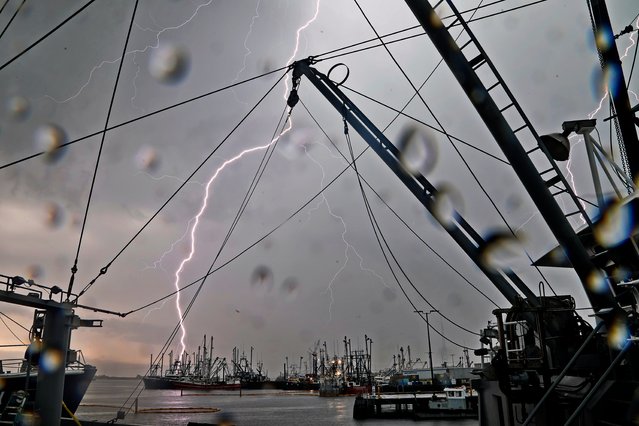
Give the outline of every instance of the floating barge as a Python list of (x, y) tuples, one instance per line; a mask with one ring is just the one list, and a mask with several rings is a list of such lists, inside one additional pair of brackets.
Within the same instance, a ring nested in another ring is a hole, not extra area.
[(353, 418), (358, 420), (370, 418), (411, 418), (420, 420), (466, 418), (478, 418), (478, 400), (477, 393), (471, 389), (467, 389), (463, 387), (445, 388), (443, 392), (425, 393), (401, 393), (379, 394), (371, 393), (357, 396), (354, 403)]

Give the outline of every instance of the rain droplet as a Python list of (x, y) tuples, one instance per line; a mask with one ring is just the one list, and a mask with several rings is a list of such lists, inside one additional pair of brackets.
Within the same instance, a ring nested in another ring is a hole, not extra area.
[(44, 275), (44, 271), (43, 267), (39, 265), (33, 264), (28, 267), (25, 274), (27, 279), (31, 279), (36, 280), (40, 278)]
[(312, 149), (314, 132), (310, 129), (302, 127), (303, 128), (293, 129), (282, 136), (278, 143), (280, 150), (284, 155), (284, 156), (290, 160), (294, 160), (304, 155)]
[(45, 371), (51, 373), (55, 371), (61, 367), (63, 362), (62, 352), (56, 349), (50, 348), (43, 351), (39, 364)]
[(28, 99), (22, 96), (13, 96), (8, 100), (7, 105), (7, 109), (12, 119), (16, 121), (22, 121), (29, 117), (30, 109), (30, 105)]
[(617, 96), (622, 86), (621, 71), (621, 65), (612, 63), (607, 65), (603, 71), (603, 81), (606, 86), (614, 98)]
[(190, 66), (190, 56), (187, 50), (183, 47), (170, 44), (165, 44), (152, 51), (149, 61), (149, 71), (152, 76), (159, 81), (166, 84), (176, 84), (182, 81), (188, 73)]
[(406, 126), (399, 137), (397, 147), (400, 152), (400, 160), (404, 167), (410, 172), (414, 174), (421, 174), (425, 176), (431, 172), (436, 164), (438, 155), (437, 151), (437, 147), (432, 136), (423, 129), (415, 126)]
[(598, 30), (595, 36), (595, 43), (597, 48), (602, 52), (607, 50), (611, 47), (614, 40), (614, 34), (609, 26), (605, 26)]
[(623, 318), (617, 318), (610, 328), (608, 335), (608, 342), (609, 346), (618, 349), (622, 349), (625, 345), (630, 335), (628, 326)]
[(54, 202), (49, 202), (45, 207), (45, 225), (51, 228), (58, 228), (63, 224), (64, 220), (64, 211), (62, 207), (58, 203)]
[(288, 277), (283, 281), (281, 288), (282, 293), (285, 295), (287, 300), (294, 300), (297, 296), (299, 289), (299, 282), (296, 278), (292, 277)]
[(589, 290), (596, 293), (602, 293), (608, 290), (608, 285), (606, 281), (606, 278), (602, 271), (595, 269), (588, 276), (586, 280), (586, 285)]
[(254, 289), (256, 289), (259, 293), (264, 294), (268, 292), (272, 289), (273, 283), (273, 274), (270, 268), (264, 265), (260, 265), (255, 268), (252, 274), (251, 279), (251, 283)]
[(600, 220), (594, 225), (593, 233), (596, 241), (605, 248), (611, 248), (617, 246), (627, 240), (632, 234), (635, 228), (633, 205), (632, 203), (615, 202), (605, 208)]
[(486, 267), (498, 270), (505, 269), (512, 269), (515, 264), (522, 259), (524, 251), (521, 243), (519, 239), (514, 237), (510, 232), (500, 231), (489, 234), (484, 240), (485, 244), (479, 248), (479, 258), (481, 263)]
[(137, 153), (135, 157), (135, 161), (138, 168), (143, 171), (152, 172), (156, 171), (159, 166), (160, 161), (157, 153), (155, 149), (151, 146), (145, 145), (140, 148)]
[(462, 298), (457, 292), (453, 292), (449, 294), (448, 294), (447, 298), (448, 302), (451, 306), (456, 307), (460, 306), (462, 303)]
[(60, 160), (64, 155), (66, 151), (66, 147), (61, 146), (67, 142), (67, 136), (64, 130), (55, 124), (48, 124), (41, 126), (36, 130), (35, 139), (37, 149), (44, 151), (44, 158), (45, 162), (52, 164)]
[(396, 291), (390, 288), (386, 287), (385, 287), (382, 292), (383, 296), (384, 299), (389, 302), (396, 300), (397, 296), (397, 295)]
[(460, 216), (464, 209), (464, 204), (462, 195), (454, 186), (444, 183), (439, 185), (439, 189), (433, 199), (432, 211), (435, 218), (441, 225), (447, 228), (453, 224)]

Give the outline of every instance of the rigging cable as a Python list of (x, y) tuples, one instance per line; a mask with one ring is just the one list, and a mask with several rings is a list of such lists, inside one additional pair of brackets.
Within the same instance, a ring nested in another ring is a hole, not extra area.
[(636, 42), (635, 43), (635, 49), (633, 57), (633, 59), (631, 67), (629, 74), (628, 80), (626, 84), (626, 88), (630, 88), (630, 83), (632, 78), (636, 60), (637, 58), (637, 54), (639, 47), (639, 35)]
[[(54, 33), (72, 19), (80, 13), (91, 4), (96, 0), (90, 0), (83, 6), (59, 24), (37, 40), (23, 50), (11, 59), (6, 62), (0, 67), (0, 71), (29, 51), (31, 49)], [(0, 13), (2, 12), (0, 9)]]
[[(471, 282), (428, 243), (396, 212), (372, 186), (362, 174), (356, 171), (366, 185), (406, 228), (435, 255), (464, 281), (478, 292), (496, 307), (500, 308), (498, 304), (488, 296), (484, 292)], [(330, 137), (310, 111), (304, 103), (300, 99), (300, 102), (311, 118), (316, 124), (327, 139), (347, 163), (349, 163), (348, 159)]]
[[(270, 140), (271, 144), (267, 148), (253, 178), (222, 244), (221, 245), (208, 270), (206, 276), (210, 273), (226, 245), (254, 192), (257, 187), (266, 168), (271, 158), (277, 144), (280, 138), (285, 131), (285, 125), (290, 121), (291, 110), (282, 124), (282, 119), (286, 110), (286, 105), (283, 111), (279, 118), (275, 129), (273, 135)], [(145, 375), (141, 378), (136, 387), (124, 403), (121, 408), (125, 406), (142, 382), (144, 377), (146, 377), (150, 372), (153, 364), (157, 364), (158, 360), (165, 354), (176, 335), (180, 327), (201, 291), (206, 281), (206, 277), (201, 282), (183, 315), (174, 329), (169, 338), (156, 358)], [(144, 389), (143, 386), (138, 393), (136, 399)], [(127, 409), (127, 412), (131, 411), (133, 404)], [(281, 123), (282, 127), (278, 136), (278, 131)]]
[[(168, 110), (170, 110), (211, 95), (269, 75), (290, 67), (287, 65), (268, 71), (264, 73), (223, 87), (186, 100), (134, 118), (110, 127), (106, 129), (106, 132), (125, 126)], [(46, 154), (44, 150), (0, 166), (0, 170)], [(34, 46), (63, 25), (96, 0), (92, 0), (36, 42), (30, 46), (27, 50)], [(65, 147), (104, 133), (104, 131), (98, 131), (60, 145), (55, 149), (61, 149)], [(381, 43), (361, 50), (349, 52), (321, 59), (315, 61), (318, 62), (347, 55), (361, 51), (383, 46)], [(419, 27), (420, 26), (414, 26), (403, 30), (388, 34), (390, 35)], [(407, 38), (388, 42), (387, 44), (391, 44), (396, 42), (415, 37), (414, 35)], [(0, 71), (11, 62), (17, 58), (17, 56), (0, 67)], [(312, 57), (315, 58), (326, 55), (326, 52)], [(374, 38), (357, 44), (368, 42), (379, 38)], [(343, 48), (331, 50), (330, 52), (335, 52), (343, 49)], [(475, 9), (471, 9), (460, 13), (465, 13)], [(511, 10), (506, 10), (499, 13), (504, 13)], [(426, 34), (421, 33), (416, 36)], [(385, 34), (382, 38), (387, 37)], [(21, 54), (26, 52), (25, 49)], [(494, 1), (492, 4), (498, 3)]]
[(2, 317), (3, 316), (0, 316), (0, 320), (14, 337), (23, 345), (27, 345), (18, 335), (12, 330)]
[[(0, 34), (0, 40), (2, 37), (8, 29), (11, 24), (15, 18), (22, 8), (26, 0), (22, 0), (22, 1), (15, 11), (6, 25)], [(6, 2), (5, 5), (6, 7)], [(4, 5), (3, 8), (4, 10)]]
[(277, 80), (257, 102), (242, 118), (208, 155), (204, 159), (193, 171), (178, 188), (145, 223), (124, 246), (99, 272), (83, 289), (78, 295), (78, 298), (86, 292), (96, 281), (99, 277), (107, 273), (108, 269), (144, 230), (159, 214), (169, 203), (190, 181), (193, 177), (217, 151), (245, 121), (251, 114), (273, 90), (286, 75), (289, 72), (287, 71)]
[(6, 314), (2, 312), (0, 312), (0, 315), (5, 317), (5, 318), (9, 320), (27, 332), (31, 332), (30, 331), (29, 329), (25, 327), (17, 321), (12, 318)]
[[(443, 125), (435, 115), (433, 111), (424, 99), (394, 56), (383, 40), (380, 38), (380, 42), (383, 44), (386, 51), (417, 95), (429, 112), (451, 144), (451, 145), (460, 158), (479, 187), (488, 199), (514, 238), (517, 239), (514, 231), (494, 201), (485, 188), (481, 183), (459, 149), (455, 144)], [(377, 31), (359, 4), (357, 0), (353, 0), (361, 12), (367, 22), (375, 34), (379, 37)], [(538, 266), (533, 265), (543, 280), (556, 296), (556, 292), (548, 281), (543, 273)], [(531, 263), (534, 263), (528, 251), (524, 247), (524, 251)]]
[[(391, 121), (382, 131), (382, 133), (386, 131), (399, 116), (403, 116), (441, 134), (445, 134), (442, 130), (419, 119), (403, 112), (404, 110), (416, 95), (413, 96), (404, 106), (401, 110), (399, 110), (383, 102), (369, 96), (346, 85), (342, 85), (343, 88), (390, 110), (397, 113), (395, 117)], [(448, 135), (453, 139), (468, 147), (473, 149), (485, 155), (506, 165), (510, 166), (510, 163), (503, 159), (482, 149), (451, 134)], [(423, 85), (419, 89), (420, 91), (423, 86)]]
[[(546, 1), (548, 0), (539, 0), (530, 3), (484, 16), (478, 18), (470, 19), (465, 22), (470, 23), (511, 12), (522, 8), (535, 5)], [(348, 55), (365, 51), (375, 48), (384, 46), (384, 43), (378, 44), (326, 57), (321, 59), (317, 59), (318, 62), (342, 57)], [(419, 28), (421, 25), (417, 25), (385, 35), (364, 41), (353, 45), (361, 45), (380, 38), (384, 38), (389, 35), (393, 35), (410, 30)], [(385, 44), (388, 45), (426, 35), (425, 31), (386, 42)], [(461, 25), (460, 23), (454, 23), (449, 28)], [(474, 9), (470, 9), (468, 10), (460, 13), (462, 14), (468, 12)], [(325, 54), (319, 54), (321, 55), (313, 56), (313, 58), (317, 58)], [(440, 19), (443, 19), (449, 18), (455, 15), (451, 15)], [(340, 48), (333, 51), (339, 51), (346, 48)]]
[[(56, 149), (61, 149), (65, 147), (76, 143), (105, 133), (161, 113), (190, 103), (207, 97), (233, 88), (249, 82), (255, 80), (259, 79), (283, 70), (287, 70), (290, 66), (284, 66), (261, 74), (205, 93), (151, 112), (134, 118), (112, 126), (104, 130), (98, 131), (59, 145)], [(23, 162), (48, 153), (45, 151), (33, 154), (0, 166), (0, 170)]]
[[(11, 17), (11, 18), (0, 34), (1, 39), (5, 32), (6, 33), (9, 28), (9, 27), (20, 11), (24, 5), (24, 3), (28, 0), (22, 0), (22, 1)], [(1, 7), (4, 9), (4, 6)], [(5, 6), (7, 5), (5, 2)]]
[(5, 1), (1, 8), (0, 9), (0, 14), (2, 14), (2, 13), (9, 2), (11, 0), (5, 0)]
[[(473, 332), (453, 321), (439, 311), (426, 299), (409, 278), (399, 263), (382, 232), (378, 222), (375, 217), (367, 197), (361, 181), (360, 175), (357, 168), (345, 114), (347, 111), (343, 111), (344, 133), (352, 160), (353, 168), (356, 174), (360, 190), (367, 214), (373, 230), (376, 240), (390, 271), (399, 287), (409, 303), (415, 311), (418, 311), (417, 307), (408, 295), (397, 276), (384, 250), (385, 246), (388, 251), (404, 276), (414, 289), (429, 306), (440, 314), (444, 318), (461, 329), (475, 335), (479, 333)], [(470, 349), (451, 340), (440, 332), (436, 333), (449, 342), (465, 349)], [(384, 242), (383, 247), (380, 236)]]
[(133, 10), (128, 30), (123, 49), (122, 58), (119, 65), (104, 126), (104, 132), (102, 133), (101, 140), (95, 165), (87, 202), (82, 223), (79, 239), (75, 256), (74, 264), (71, 269), (71, 275), (68, 287), (66, 300), (68, 301), (71, 294), (76, 273), (78, 269), (77, 265), (82, 243), (92, 197), (101, 157), (106, 136), (106, 130), (108, 126), (111, 115), (124, 61), (124, 57), (130, 38), (131, 32), (139, 2), (139, 0), (136, 0)]
[[(231, 258), (205, 275), (182, 287), (168, 294), (146, 304), (122, 314), (123, 317), (140, 311), (163, 301), (198, 283), (228, 265), (273, 234), (292, 219), (300, 212), (309, 205), (342, 176), (346, 171), (352, 167), (352, 163), (349, 163), (346, 167), (341, 170), (334, 178), (321, 188), (318, 192), (305, 202), (285, 219), (265, 234)], [(356, 156), (356, 160), (360, 158), (365, 151)]]

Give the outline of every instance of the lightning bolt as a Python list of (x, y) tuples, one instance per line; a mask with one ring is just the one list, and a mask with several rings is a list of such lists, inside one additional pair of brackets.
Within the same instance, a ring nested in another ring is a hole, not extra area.
[[(588, 114), (588, 118), (592, 119), (599, 113), (603, 106), (605, 101), (609, 95), (608, 87), (607, 83), (603, 90), (604, 92), (596, 108)], [(572, 159), (572, 154), (573, 150), (571, 150), (566, 166), (566, 170), (569, 176), (569, 181), (574, 192), (577, 193), (574, 173), (571, 171)], [(634, 32), (629, 35), (631, 42), (626, 48), (620, 59), (624, 59), (628, 55), (630, 50), (638, 42), (633, 37), (636, 33)], [(635, 97), (639, 102), (639, 98), (635, 93), (630, 90), (627, 91)], [(579, 215), (578, 217), (582, 224), (586, 223), (584, 218)], [(639, 29), (639, 17), (635, 22), (635, 27)], [(580, 200), (580, 204), (585, 208), (585, 203)], [(577, 135), (573, 135), (568, 138), (571, 139), (577, 137)], [(580, 139), (575, 145), (575, 146), (582, 142)]]
[[(205, 187), (205, 192), (200, 209), (196, 215), (191, 220), (193, 224), (189, 233), (190, 239), (190, 250), (188, 255), (180, 263), (178, 268), (175, 273), (174, 287), (179, 291), (180, 276), (186, 264), (191, 261), (195, 253), (195, 248), (196, 242), (195, 235), (202, 216), (207, 207), (212, 185), (221, 172), (229, 165), (235, 162), (248, 154), (267, 149), (276, 142), (292, 128), (292, 122), (289, 118), (287, 127), (275, 138), (266, 144), (246, 149), (230, 159), (226, 160), (222, 165), (218, 167), (208, 181)], [(182, 349), (181, 353), (184, 353), (186, 346), (184, 341), (186, 334), (186, 330), (182, 321), (180, 320), (181, 336), (181, 345)], [(180, 304), (180, 292), (178, 292), (176, 299), (176, 307), (181, 320), (182, 317), (182, 310)]]
[[(185, 266), (193, 257), (195, 253), (195, 237), (197, 228), (201, 217), (207, 207), (211, 186), (219, 174), (229, 165), (240, 159), (244, 156), (251, 153), (263, 150), (268, 148), (276, 142), (292, 128), (292, 121), (289, 115), (286, 128), (275, 138), (267, 144), (246, 149), (239, 154), (223, 163), (215, 172), (206, 184), (205, 193), (200, 210), (193, 218), (193, 225), (190, 232), (190, 251), (187, 257), (183, 259), (175, 273), (174, 287), (179, 290), (180, 276)], [(300, 34), (305, 29), (317, 18), (319, 12), (320, 0), (317, 0), (314, 16), (298, 29), (296, 33), (296, 41), (293, 53), (287, 62), (289, 66), (297, 54), (299, 49)], [(180, 328), (181, 334), (180, 341), (182, 350), (181, 353), (185, 353), (186, 347), (185, 341), (186, 331), (182, 318), (182, 311), (180, 303), (180, 292), (178, 292), (176, 299), (176, 307), (180, 321)], [(289, 91), (288, 80), (285, 80), (285, 86), (284, 99), (286, 100)]]
[[(190, 17), (185, 21), (178, 25), (164, 28), (156, 32), (156, 43), (153, 45), (148, 45), (141, 49), (132, 50), (126, 53), (125, 56), (129, 54), (145, 53), (150, 49), (154, 49), (158, 48), (160, 41), (160, 37), (164, 32), (172, 30), (178, 30), (191, 22), (197, 15), (200, 9), (209, 5), (214, 1), (210, 0), (208, 2), (198, 5)], [(53, 101), (59, 104), (64, 104), (78, 97), (91, 82), (93, 78), (94, 73), (106, 65), (111, 65), (117, 63), (124, 58), (121, 56), (112, 60), (105, 60), (92, 68), (87, 79), (73, 95), (63, 100), (59, 100), (49, 95), (44, 95), (44, 97)], [(156, 31), (149, 28), (143, 28), (138, 25), (135, 26), (144, 31)]]
[[(258, 0), (255, 10), (255, 14), (252, 18), (248, 31), (244, 39), (244, 44), (245, 53), (243, 59), (242, 67), (238, 71), (235, 77), (231, 82), (234, 83), (238, 81), (242, 73), (246, 68), (247, 58), (252, 52), (247, 44), (250, 37), (256, 20), (260, 17), (259, 12), (259, 8), (261, 4), (261, 0)], [(237, 100), (241, 103), (246, 105), (246, 103), (240, 100), (234, 88), (232, 90)]]
[[(570, 150), (569, 158), (566, 164), (566, 169), (572, 189), (575, 193), (577, 193), (574, 173), (572, 172), (571, 167), (573, 158), (572, 157), (573, 150)], [(604, 102), (608, 97), (608, 86), (606, 85), (603, 90), (603, 94), (596, 108), (588, 114), (588, 118), (592, 119), (599, 113), (603, 106)], [(626, 57), (631, 49), (637, 41), (632, 37), (636, 34), (633, 32), (630, 36), (631, 44), (627, 46), (623, 54), (620, 59), (622, 59)], [(524, 226), (530, 222), (539, 213), (537, 212), (532, 215), (521, 225), (517, 228), (517, 231), (521, 230)], [(633, 91), (628, 89), (628, 92), (634, 96), (635, 100), (639, 102), (639, 96)], [(585, 224), (585, 219), (580, 216), (576, 216), (580, 220), (581, 224)], [(639, 29), (639, 17), (635, 23), (635, 27)], [(568, 139), (574, 139), (578, 135), (571, 135)], [(580, 200), (580, 204), (585, 208), (585, 203)], [(581, 139), (574, 144), (575, 146), (582, 142)], [(561, 199), (563, 205), (563, 199)], [(563, 207), (565, 211), (565, 205)]]
[[(320, 201), (317, 206), (310, 210), (308, 214), (317, 209), (323, 204), (325, 204), (329, 215), (341, 222), (343, 230), (341, 236), (344, 246), (344, 261), (341, 267), (335, 272), (328, 285), (324, 294), (328, 293), (330, 297), (329, 312), (329, 321), (332, 320), (332, 306), (334, 305), (333, 288), (334, 283), (343, 270), (344, 270), (350, 259), (348, 255), (349, 249), (356, 255), (359, 260), (359, 266), (362, 271), (367, 272), (375, 276), (387, 288), (391, 288), (382, 276), (375, 271), (363, 265), (364, 261), (362, 256), (358, 252), (356, 248), (346, 239), (347, 230), (347, 226), (342, 216), (334, 213), (324, 193), (322, 192)], [(322, 173), (322, 177), (319, 188), (323, 187), (326, 175), (322, 164), (313, 157), (305, 145), (302, 146), (307, 157), (318, 166)], [(322, 143), (315, 143), (328, 150), (331, 155), (335, 158), (342, 158), (334, 156), (331, 150)]]

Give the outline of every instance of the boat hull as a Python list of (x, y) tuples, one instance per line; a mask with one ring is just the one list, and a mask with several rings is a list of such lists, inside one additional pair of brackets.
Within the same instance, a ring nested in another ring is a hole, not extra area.
[(241, 386), (240, 383), (213, 383), (193, 382), (182, 380), (175, 380), (152, 376), (143, 378), (145, 389), (151, 390), (174, 389), (183, 390), (187, 389), (194, 390), (239, 390)]
[[(65, 375), (63, 400), (70, 411), (75, 412), (80, 404), (97, 370), (95, 366), (85, 365), (83, 369), (71, 370), (66, 370)], [(0, 381), (3, 385), (0, 395), (0, 406), (4, 406), (13, 392), (21, 390), (25, 390), (25, 383), (27, 383), (26, 371), (18, 373), (14, 373), (0, 374)], [(32, 371), (29, 376), (27, 387), (29, 394), (29, 400), (34, 402), (37, 382), (37, 371)], [(68, 413), (63, 412), (64, 416)]]

